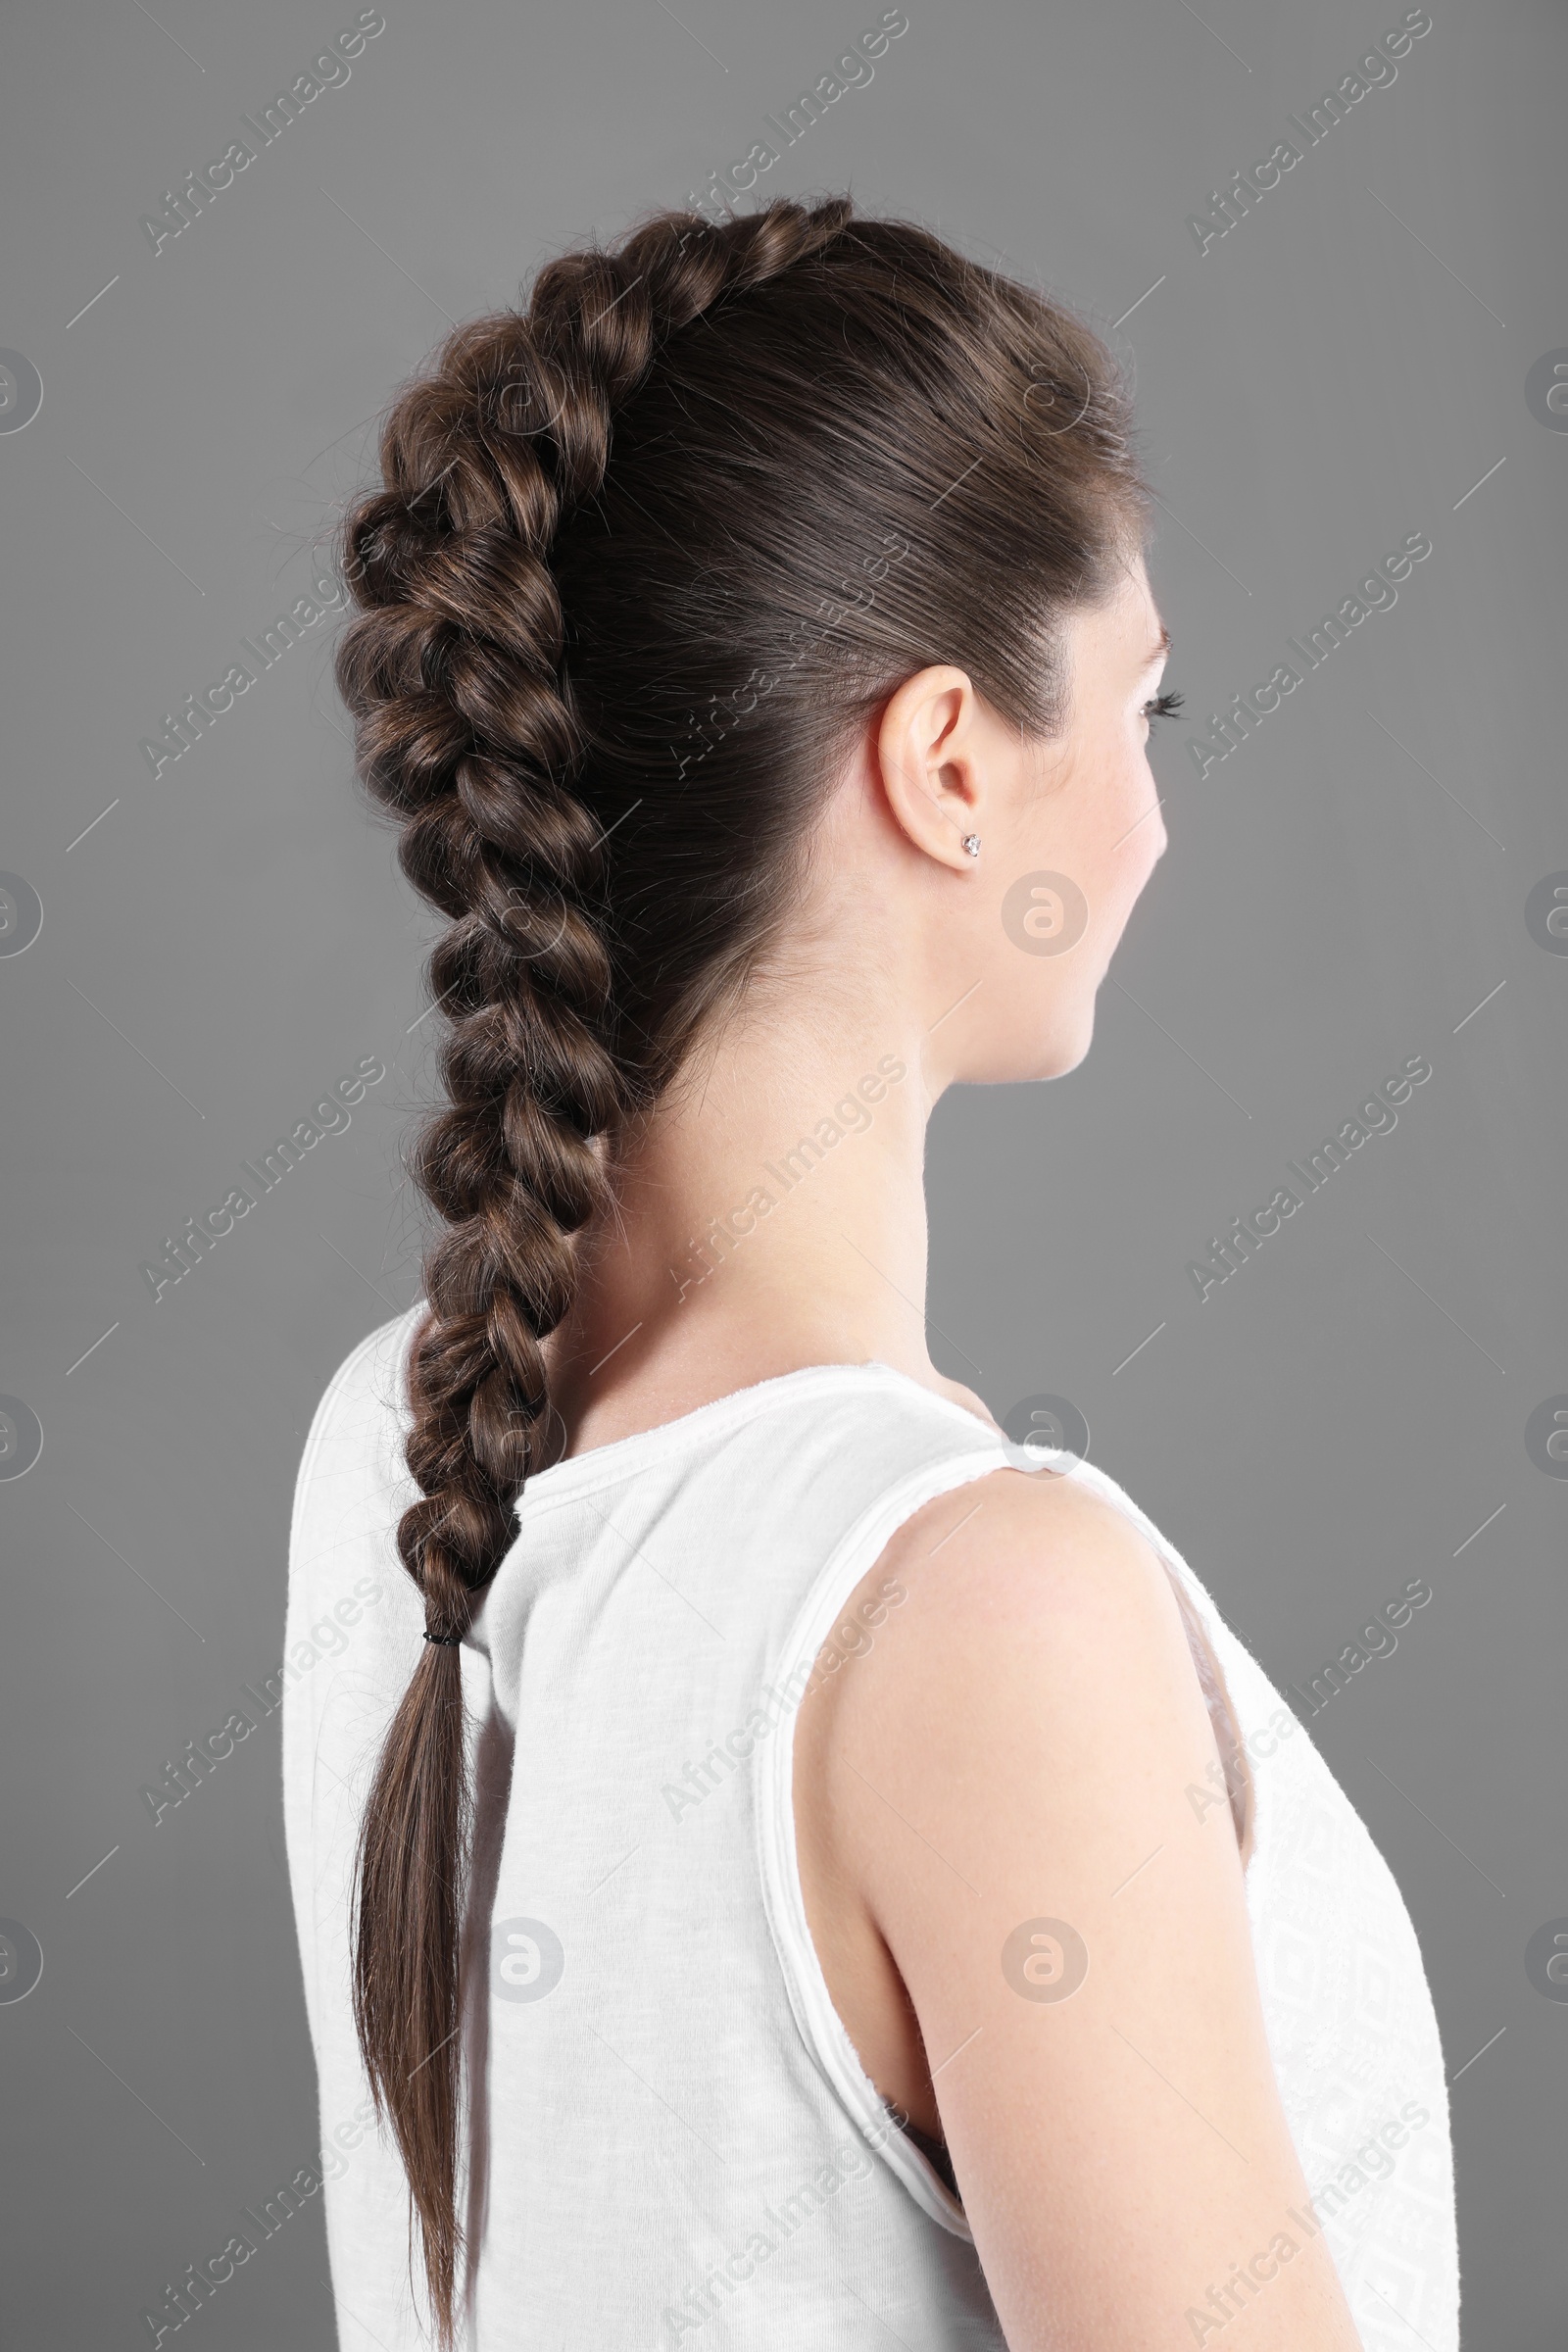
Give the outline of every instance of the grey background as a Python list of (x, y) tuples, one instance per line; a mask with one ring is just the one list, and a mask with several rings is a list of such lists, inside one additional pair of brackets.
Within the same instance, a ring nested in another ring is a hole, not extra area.
[[(934, 1351), (1000, 1412), (1044, 1390), (1082, 1407), (1094, 1452), (1179, 1544), (1277, 1681), (1308, 1676), (1411, 1576), (1435, 1598), (1311, 1727), (1399, 1876), (1426, 1949), (1453, 2082), (1467, 2341), (1499, 2352), (1555, 2352), (1564, 2340), (1568, 2012), (1526, 1979), (1528, 1936), (1568, 1910), (1560, 1695), (1568, 1482), (1541, 1474), (1522, 1442), (1531, 1409), (1568, 1387), (1562, 1216), (1565, 959), (1527, 935), (1528, 890), (1568, 863), (1562, 774), (1562, 531), (1568, 442), (1526, 408), (1531, 364), (1566, 344), (1559, 167), (1568, 39), (1560, 8), (1433, 2), (1434, 30), (1246, 220), (1201, 255), (1184, 220), (1403, 15), (1337, 0), (1100, 0), (1074, 8), (908, 0), (909, 31), (762, 181), (761, 192), (852, 189), (1078, 304), (1130, 357), (1164, 518), (1153, 568), (1193, 716), (1250, 686), (1407, 532), (1428, 531), (1434, 554), (1238, 754), (1198, 780), (1178, 721), (1155, 746), (1171, 842), (1105, 986), (1092, 1057), (1059, 1085), (950, 1096), (931, 1139)], [(837, 0), (599, 0), (552, 12), (386, 0), (387, 30), (189, 229), (156, 256), (137, 222), (357, 13), (159, 0), (45, 9), (10, 11), (0, 113), (1, 340), (40, 371), (42, 411), (0, 444), (6, 712), (0, 861), (40, 895), (42, 933), (1, 967), (7, 1289), (0, 1385), (39, 1416), (44, 1450), (25, 1478), (2, 1484), (6, 1774), (0, 1909), (38, 1937), (43, 1978), (1, 2016), (7, 2345), (147, 2343), (140, 2314), (319, 2144), (281, 1839), (275, 1717), (155, 1828), (138, 1791), (278, 1660), (291, 1487), (310, 1411), (344, 1353), (415, 1296), (418, 1237), (398, 1142), (433, 1083), (417, 965), (429, 930), (352, 784), (323, 621), (156, 783), (136, 745), (308, 585), (314, 548), (371, 458), (373, 415), (448, 323), (513, 296), (548, 253), (700, 186), (880, 14)], [(1183, 1267), (1409, 1054), (1434, 1077), (1251, 1263), (1200, 1304)], [(203, 1263), (155, 1304), (137, 1267), (364, 1054), (389, 1076)], [(292, 2220), (191, 2324), (211, 2347), (328, 2346), (333, 2336), (318, 2201)]]

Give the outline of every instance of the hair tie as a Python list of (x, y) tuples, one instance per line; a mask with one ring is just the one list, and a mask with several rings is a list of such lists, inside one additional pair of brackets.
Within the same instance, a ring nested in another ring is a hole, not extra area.
[(450, 1634), (437, 1634), (426, 1631), (422, 1637), (426, 1642), (444, 1645), (461, 1645), (462, 1635)]

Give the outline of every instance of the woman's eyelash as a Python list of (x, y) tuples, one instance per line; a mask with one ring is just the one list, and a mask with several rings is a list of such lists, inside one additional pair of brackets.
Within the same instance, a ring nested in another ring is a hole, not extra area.
[(1184, 704), (1184, 694), (1179, 690), (1166, 690), (1144, 705), (1144, 713), (1152, 721), (1178, 715)]

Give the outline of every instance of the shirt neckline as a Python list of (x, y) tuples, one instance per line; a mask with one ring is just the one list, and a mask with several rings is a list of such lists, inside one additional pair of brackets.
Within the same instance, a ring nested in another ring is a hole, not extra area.
[(875, 1384), (892, 1384), (914, 1391), (926, 1402), (974, 1426), (978, 1443), (1007, 1444), (1004, 1434), (955, 1399), (940, 1395), (905, 1372), (874, 1358), (808, 1365), (748, 1385), (651, 1427), (565, 1457), (530, 1475), (513, 1510), (517, 1518), (536, 1501), (556, 1500), (588, 1485), (607, 1483), (717, 1429), (749, 1420), (801, 1389), (858, 1386), (868, 1374)]

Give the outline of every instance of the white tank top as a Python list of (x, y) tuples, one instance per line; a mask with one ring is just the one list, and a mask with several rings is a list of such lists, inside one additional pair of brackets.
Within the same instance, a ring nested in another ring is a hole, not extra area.
[[(1000, 2352), (1004, 2343), (958, 2201), (877, 2097), (832, 2006), (804, 1917), (792, 1809), (791, 1708), (847, 1600), (901, 1523), (927, 1500), (1005, 1465), (1040, 1466), (964, 1409), (875, 1362), (795, 1371), (545, 1470), (526, 1485), (518, 1531), (462, 1651), (476, 1791), (476, 1837), (464, 1961), (465, 2194), (471, 2248), (465, 2343), (481, 2352), (853, 2352), (899, 2339), (919, 2352)], [(1367, 2352), (1456, 2352), (1458, 2282), (1448, 2114), (1439, 2032), (1414, 1931), (1389, 1867), (1306, 1735), (1173, 1548), (1104, 1472), (1054, 1454), (1047, 1457), (1130, 1517), (1191, 1595), (1225, 1677), (1252, 1769), (1256, 1811), (1247, 1888), (1267, 2034), (1286, 2115), (1314, 2202), (1290, 2228), (1297, 2244), (1323, 2230)], [(422, 1606), (395, 1552), (395, 1523), (415, 1492), (402, 1460), (412, 1311), (354, 1350), (318, 1407), (300, 1470), (292, 1533), (282, 1730), (287, 1845), (320, 2099), (321, 2154), (294, 2177), (296, 2196), (323, 2188), (341, 2344), (347, 2352), (405, 2352), (425, 2342), (410, 2283), (408, 2196), (395, 2151), (373, 2127), (350, 2011), (348, 1918), (356, 1831), (382, 1734), (420, 1653)], [(1212, 2341), (1250, 2289), (1187, 2315), (1197, 2342)]]

